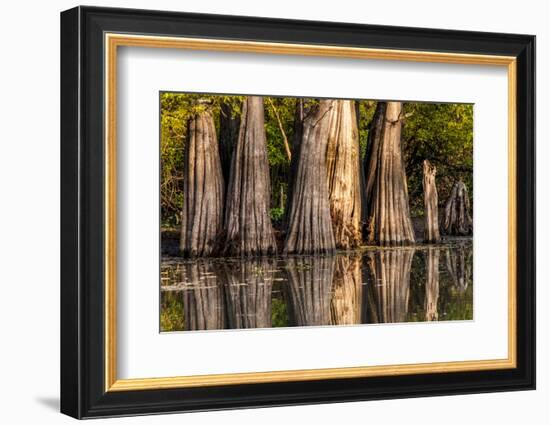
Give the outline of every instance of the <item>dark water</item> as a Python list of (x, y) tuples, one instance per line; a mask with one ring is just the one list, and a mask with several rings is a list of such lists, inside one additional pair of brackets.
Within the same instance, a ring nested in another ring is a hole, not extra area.
[(163, 257), (161, 265), (161, 331), (205, 330), (305, 326), (316, 326), (456, 320), (469, 320), (473, 319), (472, 244), (468, 239), (448, 242), (442, 245), (405, 248), (376, 248), (325, 256), (278, 257), (246, 260), (231, 258), (191, 260)]

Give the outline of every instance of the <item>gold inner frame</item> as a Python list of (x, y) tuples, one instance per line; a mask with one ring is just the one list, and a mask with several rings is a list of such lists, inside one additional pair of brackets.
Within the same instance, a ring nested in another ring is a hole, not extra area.
[[(319, 45), (311, 45), (169, 37), (105, 33), (105, 51), (105, 203), (105, 391), (122, 391), (278, 382), (415, 374), (420, 373), (439, 373), (504, 369), (515, 368), (517, 363), (516, 350), (516, 201), (516, 58), (512, 56), (502, 56), (346, 47)], [(502, 66), (507, 68), (508, 76), (508, 357), (504, 359), (373, 366), (223, 374), (166, 377), (160, 378), (118, 379), (116, 371), (117, 354), (116, 295), (116, 186), (116, 148), (117, 50), (119, 46), (240, 52), (385, 60)]]

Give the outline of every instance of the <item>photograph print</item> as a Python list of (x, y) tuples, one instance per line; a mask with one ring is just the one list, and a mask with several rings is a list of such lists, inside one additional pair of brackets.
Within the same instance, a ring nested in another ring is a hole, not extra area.
[(435, 103), (391, 100), (338, 99), (196, 93), (160, 92), (160, 219), (161, 256), (160, 279), (160, 332), (278, 328), (473, 320), (473, 104)]

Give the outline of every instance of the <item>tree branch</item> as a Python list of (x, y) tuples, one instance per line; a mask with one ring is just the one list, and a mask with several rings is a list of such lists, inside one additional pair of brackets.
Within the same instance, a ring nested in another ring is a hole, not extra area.
[(267, 98), (272, 108), (278, 123), (279, 128), (282, 134), (284, 143), (285, 150), (287, 154), (288, 160), (291, 161), (291, 152), (287, 137), (282, 124), (280, 117), (276, 108), (271, 98)]

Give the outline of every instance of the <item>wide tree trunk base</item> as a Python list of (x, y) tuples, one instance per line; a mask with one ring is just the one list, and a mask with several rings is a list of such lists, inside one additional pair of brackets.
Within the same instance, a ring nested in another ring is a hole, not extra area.
[(367, 240), (369, 244), (384, 245), (406, 245), (414, 243), (415, 239), (409, 209), (409, 199), (401, 146), (402, 102), (379, 102), (371, 125), (365, 158), (367, 215)]
[(334, 100), (329, 115), (330, 124), (329, 124), (327, 152), (326, 156), (330, 206), (336, 246), (341, 249), (353, 249), (359, 246), (361, 242), (361, 213), (359, 139), (355, 106), (355, 102), (348, 100)]
[(298, 155), (298, 162), (294, 179), (294, 184), (288, 217), (288, 226), (284, 248), (284, 254), (321, 254), (332, 253), (336, 250), (330, 211), (326, 166), (326, 153), (329, 125), (329, 114), (333, 105), (331, 100), (321, 100), (308, 114), (303, 123), (303, 136)]
[(271, 192), (264, 121), (264, 106), (262, 97), (250, 96), (244, 102), (238, 139), (234, 150), (227, 196), (225, 219), (225, 226), (226, 230), (224, 254), (231, 256), (243, 256), (250, 257), (276, 254), (276, 243), (270, 215)]
[(220, 250), (219, 242), (222, 231), (224, 196), (224, 184), (213, 117), (209, 111), (204, 111), (189, 120), (187, 142), (185, 148), (184, 188), (183, 192), (184, 202), (182, 214), (182, 224), (180, 242), (180, 251), (183, 256), (190, 257), (215, 256)]

